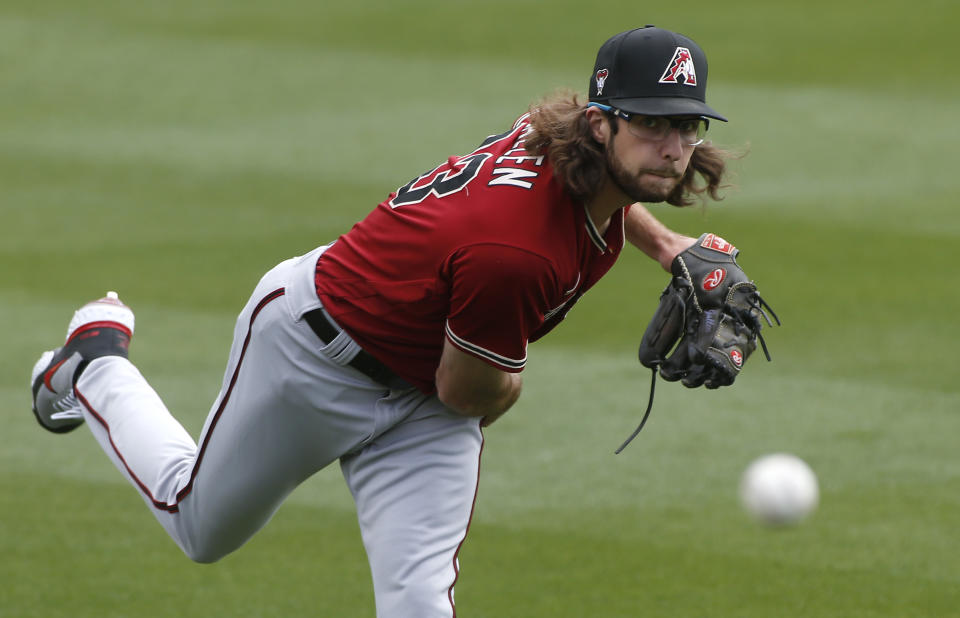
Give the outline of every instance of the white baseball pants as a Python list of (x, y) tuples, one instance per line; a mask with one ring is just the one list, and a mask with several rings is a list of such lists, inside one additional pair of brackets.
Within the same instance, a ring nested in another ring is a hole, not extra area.
[(482, 437), (478, 419), (459, 416), (445, 407), (435, 396), (426, 396), (412, 387), (390, 390), (347, 365), (359, 348), (344, 332), (325, 345), (300, 317), (320, 305), (313, 283), (314, 265), (323, 248), (282, 263), (264, 276), (238, 319), (222, 387), (196, 444), (132, 363), (120, 357), (105, 357), (92, 361), (75, 386), (87, 422), (104, 451), (139, 492), (164, 529), (193, 561), (214, 562), (239, 547), (269, 521), (287, 495), (308, 477), (337, 459), (357, 506), (359, 524), (372, 573), (378, 617), (426, 618), (455, 616), (453, 591), (458, 572), (457, 557), (470, 521), (477, 488)]

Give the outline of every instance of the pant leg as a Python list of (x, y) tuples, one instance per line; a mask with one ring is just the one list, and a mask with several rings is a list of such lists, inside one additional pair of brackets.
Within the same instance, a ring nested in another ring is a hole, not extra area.
[(428, 397), (412, 391), (404, 404), (415, 409), (404, 421), (378, 437), (358, 453), (341, 459), (341, 467), (357, 505), (359, 522), (373, 577), (378, 618), (426, 618), (454, 616), (454, 585), (459, 573), (458, 554), (469, 525), (476, 495), (483, 438), (479, 426), (479, 419), (462, 417), (451, 412), (434, 396)]
[(352, 369), (329, 359), (326, 347), (300, 318), (304, 294), (291, 293), (307, 284), (299, 279), (309, 275), (310, 263), (287, 261), (265, 276), (239, 317), (221, 392), (211, 409), (198, 443), (194, 442), (133, 364), (119, 356), (93, 360), (75, 385), (91, 430), (112, 461), (139, 491), (159, 522), (189, 557), (202, 563), (217, 560), (242, 544), (268, 521), (287, 495), (306, 478), (344, 454), (361, 448), (378, 429), (394, 421), (377, 402), (388, 395), (384, 388)]

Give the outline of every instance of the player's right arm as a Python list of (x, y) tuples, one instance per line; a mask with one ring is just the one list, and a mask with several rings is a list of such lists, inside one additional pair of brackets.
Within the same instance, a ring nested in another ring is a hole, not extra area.
[(523, 385), (519, 374), (525, 366), (527, 345), (531, 333), (544, 323), (544, 313), (561, 302), (563, 293), (552, 263), (537, 253), (500, 242), (481, 242), (461, 247), (450, 255), (443, 268), (444, 279), (450, 282), (450, 301), (441, 356), (435, 376), (438, 399), (463, 416), (483, 417), (482, 426), (489, 425), (511, 407), (519, 397)]
[(445, 342), (439, 365), (435, 375), (438, 398), (451, 410), (464, 416), (483, 417), (482, 426), (489, 425), (507, 411), (518, 399), (522, 388), (522, 381), (519, 374), (502, 371), (471, 355), (460, 350), (447, 339)]
[(678, 233), (671, 230), (658, 220), (642, 204), (636, 203), (631, 205), (624, 219), (624, 228), (626, 240), (638, 248), (661, 265), (666, 272), (671, 272), (671, 265), (677, 254), (695, 244), (696, 239)]

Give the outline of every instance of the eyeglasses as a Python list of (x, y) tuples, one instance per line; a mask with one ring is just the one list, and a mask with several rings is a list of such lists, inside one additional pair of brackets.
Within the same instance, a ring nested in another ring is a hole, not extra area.
[(614, 107), (594, 102), (589, 102), (588, 106), (596, 107), (626, 121), (631, 133), (638, 138), (651, 141), (661, 141), (667, 138), (671, 130), (676, 129), (685, 144), (692, 147), (698, 146), (704, 142), (705, 134), (709, 127), (709, 120), (702, 117), (683, 117), (649, 116), (629, 113)]

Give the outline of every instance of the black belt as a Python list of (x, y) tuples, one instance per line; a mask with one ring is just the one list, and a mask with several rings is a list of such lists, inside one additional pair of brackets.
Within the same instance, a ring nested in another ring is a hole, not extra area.
[[(348, 364), (380, 384), (389, 386), (401, 381), (394, 373), (381, 362), (365, 351), (361, 349)], [(322, 309), (319, 308), (306, 313), (303, 317), (314, 332), (323, 342), (329, 344), (341, 331), (327, 318)]]

